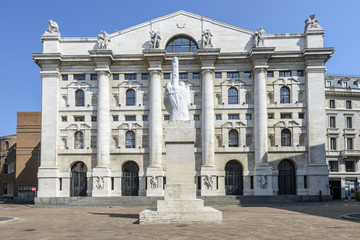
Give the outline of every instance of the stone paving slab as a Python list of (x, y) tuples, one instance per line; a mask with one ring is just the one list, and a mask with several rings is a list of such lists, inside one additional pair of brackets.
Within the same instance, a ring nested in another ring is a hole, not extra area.
[(150, 225), (138, 225), (139, 213), (147, 207), (92, 207), (50, 208), (38, 208), (21, 205), (0, 204), (0, 218), (17, 218), (17, 221), (0, 223), (0, 239), (7, 239), (170, 239), (174, 240), (193, 239), (322, 239), (357, 239), (360, 234), (360, 222), (352, 221), (340, 218), (342, 215), (351, 213), (360, 214), (360, 202), (339, 202), (335, 202), (291, 204), (262, 207), (258, 206), (251, 207), (229, 206), (214, 206), (223, 212), (223, 220), (221, 224), (214, 225), (200, 224), (196, 225), (184, 224)]

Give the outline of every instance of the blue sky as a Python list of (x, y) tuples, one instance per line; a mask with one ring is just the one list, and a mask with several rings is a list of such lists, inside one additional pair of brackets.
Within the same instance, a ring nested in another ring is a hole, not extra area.
[(264, 26), (268, 33), (282, 33), (303, 32), (305, 19), (311, 14), (315, 14), (325, 31), (325, 47), (335, 47), (335, 54), (327, 64), (328, 73), (334, 73), (360, 75), (360, 62), (359, 57), (360, 31), (359, 27), (360, 19), (360, 1), (356, 0), (303, 0), (299, 1), (283, 0), (257, 0), (253, 1), (235, 0), (213, 0), (149, 1), (112, 1), (100, 0), (96, 1), (66, 0), (59, 1), (27, 0), (19, 1), (13, 0), (0, 2), (0, 30), (1, 62), (0, 66), (1, 74), (0, 97), (1, 103), (0, 136), (16, 133), (16, 113), (23, 111), (41, 111), (41, 80), (39, 74), (40, 70), (31, 57), (32, 53), (40, 53), (42, 49), (40, 38), (47, 27), (48, 20), (52, 19), (57, 22), (63, 37), (96, 37), (101, 29), (109, 33), (129, 27), (180, 10), (187, 11), (241, 27), (253, 30), (260, 26)]

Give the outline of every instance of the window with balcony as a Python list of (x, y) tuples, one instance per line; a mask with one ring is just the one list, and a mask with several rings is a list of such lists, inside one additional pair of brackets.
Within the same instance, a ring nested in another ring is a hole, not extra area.
[(75, 106), (85, 106), (85, 96), (84, 91), (80, 90), (77, 90), (75, 93)]
[(290, 91), (288, 87), (283, 86), (282, 88), (281, 86), (280, 93), (280, 103), (290, 103)]
[(291, 133), (289, 129), (283, 129), (281, 132), (281, 146), (291, 146)]
[(238, 104), (238, 90), (236, 88), (232, 87), (230, 89), (229, 87), (228, 94), (228, 104)]
[(238, 147), (238, 134), (237, 130), (230, 130), (229, 133), (229, 147)]
[(132, 89), (130, 89), (126, 91), (126, 106), (135, 106), (136, 104), (136, 98), (135, 91)]

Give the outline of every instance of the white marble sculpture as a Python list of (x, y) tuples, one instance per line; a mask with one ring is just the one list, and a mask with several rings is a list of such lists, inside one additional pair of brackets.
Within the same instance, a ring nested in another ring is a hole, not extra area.
[(254, 39), (255, 37), (255, 47), (265, 47), (265, 41), (266, 35), (265, 28), (261, 27), (259, 28), (255, 31)]
[(50, 35), (54, 34), (57, 35), (55, 34), (60, 34), (58, 24), (56, 22), (51, 20), (52, 19), (49, 19), (49, 23), (48, 27), (45, 32), (45, 34), (52, 34)]
[(150, 32), (151, 42), (151, 48), (159, 48), (161, 39), (160, 32), (150, 31), (149, 34)]
[(97, 176), (96, 181), (96, 185), (97, 189), (102, 190), (100, 189), (104, 189), (104, 178), (101, 176)]
[(151, 176), (150, 179), (150, 183), (151, 189), (154, 189), (158, 188), (158, 184), (157, 177), (155, 176)]
[(170, 114), (170, 120), (189, 120), (189, 109), (191, 100), (190, 99), (190, 91), (189, 87), (184, 84), (184, 82), (179, 82), (179, 67), (178, 58), (174, 57), (172, 62), (173, 66), (172, 79), (172, 83), (167, 83), (166, 85), (164, 98), (164, 102), (166, 109)]
[(202, 46), (207, 47), (213, 47), (212, 42), (212, 36), (213, 36), (211, 32), (210, 33), (210, 29), (207, 29), (202, 32), (203, 43), (204, 45)]
[(319, 23), (318, 19), (315, 18), (315, 14), (313, 14), (309, 16), (305, 21), (305, 30), (314, 29), (322, 29), (322, 28)]
[(110, 41), (109, 35), (106, 31), (102, 31), (101, 29), (99, 36), (98, 34), (97, 46), (98, 44), (98, 49), (102, 49), (105, 50), (109, 49), (109, 45)]

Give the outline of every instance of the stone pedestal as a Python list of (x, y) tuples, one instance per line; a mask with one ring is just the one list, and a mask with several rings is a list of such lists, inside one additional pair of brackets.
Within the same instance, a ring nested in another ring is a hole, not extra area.
[(92, 176), (92, 182), (93, 188), (91, 193), (92, 197), (100, 197), (111, 196), (111, 173), (109, 168), (105, 168), (97, 167), (93, 169)]
[(217, 192), (217, 183), (216, 179), (217, 175), (217, 171), (215, 166), (202, 166), (200, 173), (201, 177), (201, 196), (214, 196), (218, 195)]
[(195, 168), (194, 144), (195, 140), (194, 122), (190, 121), (171, 121), (165, 131), (166, 157), (166, 170), (167, 182), (165, 186), (165, 196), (164, 200), (158, 200), (156, 209), (147, 209), (141, 212), (139, 218), (140, 224), (155, 224), (178, 223), (206, 223), (208, 224), (221, 223), (222, 217), (222, 213), (219, 211), (210, 207), (204, 207), (204, 202), (200, 199), (196, 199)]
[(164, 172), (162, 167), (151, 167), (151, 166), (147, 168), (146, 175), (147, 186), (148, 186), (146, 190), (146, 196), (163, 196), (164, 194), (164, 187), (163, 189), (164, 181)]
[(254, 195), (262, 196), (267, 195), (275, 195), (273, 194), (272, 181), (272, 168), (267, 164), (260, 164), (262, 165), (257, 165), (255, 166), (254, 187)]

